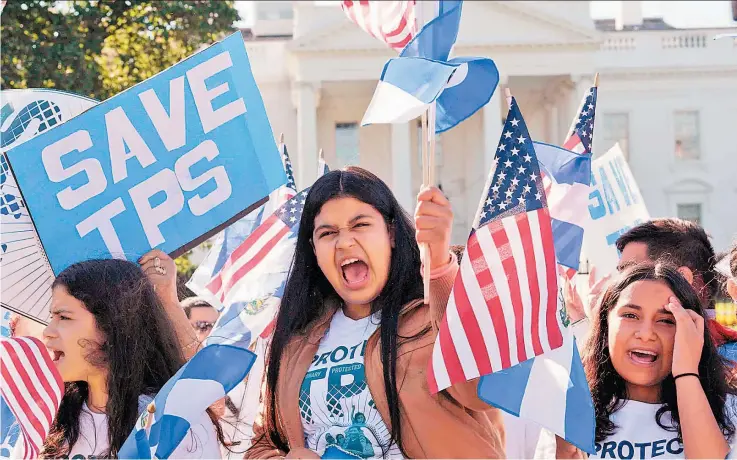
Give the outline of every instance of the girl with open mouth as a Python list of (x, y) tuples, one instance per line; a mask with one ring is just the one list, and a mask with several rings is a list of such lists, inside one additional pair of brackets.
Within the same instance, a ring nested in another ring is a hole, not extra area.
[[(596, 414), (596, 451), (592, 458), (725, 458), (734, 446), (737, 415), (737, 393), (724, 360), (719, 354), (705, 327), (704, 313), (696, 293), (687, 281), (673, 267), (645, 264), (635, 266), (624, 273), (605, 293), (587, 345), (584, 363)], [(585, 455), (558, 437), (558, 458), (579, 458)]]
[[(123, 260), (90, 260), (72, 265), (59, 274), (52, 286), (51, 320), (43, 333), (45, 343), (65, 384), (65, 392), (41, 453), (42, 458), (115, 458), (137, 422), (138, 418), (156, 394), (184, 363), (183, 351), (172, 320), (144, 270), (153, 272), (153, 254), (142, 267)], [(172, 458), (220, 458), (219, 443), (224, 439), (216, 418), (204, 415), (198, 423), (193, 424), (187, 437), (173, 453)], [(175, 276), (173, 260), (155, 251), (157, 273), (166, 275), (166, 271), (158, 265), (164, 256), (170, 267), (169, 276)], [(179, 309), (185, 325), (190, 326), (177, 302), (172, 308)]]
[[(353, 167), (328, 173), (316, 181), (306, 197), (297, 237), (295, 257), (279, 310), (267, 360), (267, 372), (262, 411), (254, 428), (253, 443), (246, 458), (284, 457), (289, 458), (498, 458), (504, 456), (503, 431), (500, 413), (477, 398), (477, 380), (458, 385), (436, 395), (429, 395), (426, 371), (459, 264), (449, 250), (453, 214), (448, 201), (436, 187), (425, 189), (419, 195), (413, 223), (383, 181), (364, 169)], [(418, 243), (429, 243), (431, 270), (429, 306), (423, 302), (423, 283)]]

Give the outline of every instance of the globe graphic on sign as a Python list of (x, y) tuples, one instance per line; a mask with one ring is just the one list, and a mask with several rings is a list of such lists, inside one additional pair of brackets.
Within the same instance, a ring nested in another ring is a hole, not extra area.
[[(40, 124), (35, 134), (40, 133), (62, 122), (62, 114), (61, 110), (55, 103), (41, 99), (32, 102), (21, 109), (8, 127), (0, 133), (0, 147), (4, 148), (16, 141), (25, 131), (33, 119), (38, 119)], [(14, 111), (12, 104), (5, 104), (0, 111), (0, 119), (4, 122), (7, 117)]]

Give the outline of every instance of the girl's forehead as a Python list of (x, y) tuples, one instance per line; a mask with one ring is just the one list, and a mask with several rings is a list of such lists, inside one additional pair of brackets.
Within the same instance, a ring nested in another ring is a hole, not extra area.
[(664, 306), (674, 294), (670, 287), (661, 281), (647, 280), (633, 282), (623, 290), (619, 298), (615, 307), (627, 305), (636, 305), (644, 309), (651, 309), (658, 310)]
[(343, 224), (359, 216), (374, 217), (381, 217), (381, 214), (371, 205), (352, 197), (341, 197), (332, 199), (323, 204), (319, 212), (315, 218), (315, 226), (324, 225), (338, 225)]

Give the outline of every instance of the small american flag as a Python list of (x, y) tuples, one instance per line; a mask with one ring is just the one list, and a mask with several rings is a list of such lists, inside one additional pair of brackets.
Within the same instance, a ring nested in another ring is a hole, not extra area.
[(291, 198), (278, 209), (252, 233), (248, 237), (230, 256), (221, 270), (205, 287), (223, 303), (232, 287), (256, 267), (269, 253), (275, 246), (297, 231), (306, 198), (309, 188)]
[(592, 150), (593, 136), (597, 95), (597, 88), (595, 85), (585, 94), (579, 111), (576, 118), (573, 123), (567, 141), (563, 144), (563, 148), (573, 151), (577, 153), (591, 154)]
[(287, 150), (286, 144), (280, 143), (282, 159), (284, 165), (287, 178), (287, 181), (285, 185), (286, 191), (288, 197), (285, 199), (289, 199), (295, 195), (297, 190), (296, 183), (294, 177), (293, 168)]
[(342, 2), (342, 8), (349, 19), (370, 35), (382, 41), (392, 48), (398, 50), (403, 49), (414, 37), (416, 24), (415, 7), (415, 0), (403, 1), (355, 1), (347, 0)]
[(17, 441), (22, 447), (22, 458), (37, 458), (59, 407), (64, 390), (64, 384), (45, 347), (38, 339), (26, 337), (0, 339), (1, 351), (2, 397), (15, 416), (21, 429), (22, 438)]
[(535, 151), (524, 120), (513, 98), (497, 151), (495, 170), (476, 217), (437, 338), (428, 372), (428, 382), (431, 392), (435, 393), (455, 384), (510, 367), (561, 346), (562, 338), (557, 312), (557, 275), (551, 223)]

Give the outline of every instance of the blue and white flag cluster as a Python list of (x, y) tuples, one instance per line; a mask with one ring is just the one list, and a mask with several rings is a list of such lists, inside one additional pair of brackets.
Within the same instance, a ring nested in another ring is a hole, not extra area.
[(474, 114), (490, 100), (499, 82), (498, 70), (492, 59), (476, 57), (460, 57), (448, 59), (457, 37), (461, 18), (462, 2), (441, 0), (437, 3), (436, 16), (426, 23), (419, 33), (402, 51), (399, 57), (391, 59), (385, 65), (375, 93), (362, 121), (362, 125), (382, 123), (400, 123), (407, 122), (419, 116), (435, 102), (437, 109), (435, 123), (435, 133), (441, 133), (452, 128)]

